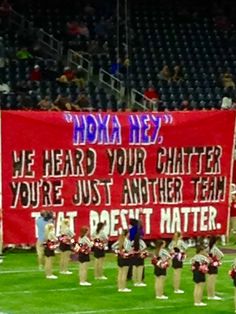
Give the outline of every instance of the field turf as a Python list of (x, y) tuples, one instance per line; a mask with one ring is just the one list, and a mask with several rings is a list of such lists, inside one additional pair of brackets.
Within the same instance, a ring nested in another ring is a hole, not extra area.
[[(208, 305), (207, 307), (197, 308), (193, 306), (193, 285), (189, 262), (187, 259), (182, 276), (182, 284), (181, 288), (186, 291), (184, 295), (174, 295), (172, 287), (172, 269), (169, 267), (166, 283), (165, 294), (169, 296), (169, 300), (155, 300), (153, 267), (150, 262), (150, 258), (146, 259), (145, 280), (147, 287), (133, 287), (132, 281), (128, 281), (128, 287), (133, 289), (131, 293), (118, 293), (116, 285), (117, 270), (116, 261), (116, 257), (111, 252), (106, 255), (105, 275), (109, 278), (105, 281), (94, 280), (93, 271), (93, 257), (90, 263), (89, 274), (89, 280), (93, 285), (90, 287), (81, 287), (78, 283), (78, 263), (72, 261), (69, 268), (73, 271), (73, 275), (60, 275), (58, 269), (58, 256), (55, 256), (54, 273), (60, 277), (56, 280), (49, 280), (45, 279), (44, 272), (38, 270), (36, 255), (34, 251), (9, 251), (5, 253), (4, 261), (0, 266), (0, 314), (91, 314), (96, 313), (131, 314), (136, 313), (149, 314), (154, 313), (175, 314), (179, 313), (190, 314), (219, 314), (234, 313), (234, 299), (233, 301), (234, 290), (233, 283), (228, 274), (229, 269), (236, 254), (226, 254), (224, 259), (223, 264), (220, 268), (217, 283), (217, 289), (218, 295), (222, 297), (223, 301), (207, 301), (205, 292), (204, 300)], [(190, 255), (194, 252), (191, 250)]]

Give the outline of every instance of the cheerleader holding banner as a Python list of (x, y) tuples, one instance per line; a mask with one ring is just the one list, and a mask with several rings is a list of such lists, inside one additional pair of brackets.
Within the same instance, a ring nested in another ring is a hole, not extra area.
[(164, 249), (166, 243), (162, 240), (157, 240), (156, 243), (156, 251), (154, 256), (152, 259), (152, 263), (154, 266), (154, 273), (156, 277), (155, 282), (155, 287), (156, 299), (159, 299), (164, 300), (168, 299), (168, 296), (164, 295), (164, 287), (166, 276), (168, 266), (169, 268), (169, 263), (171, 259), (171, 257), (167, 250)]
[(174, 293), (179, 294), (185, 293), (184, 292), (184, 291), (180, 289), (181, 274), (183, 266), (183, 262), (186, 258), (186, 254), (185, 252), (188, 247), (188, 245), (182, 240), (182, 236), (180, 232), (176, 232), (173, 237), (172, 241), (170, 243), (168, 248), (169, 248), (172, 259), (172, 266), (174, 270), (173, 273), (173, 281)]
[(59, 247), (58, 239), (55, 234), (55, 228), (53, 223), (50, 223), (45, 226), (45, 238), (46, 242), (44, 242), (44, 246), (45, 264), (45, 268), (46, 278), (49, 279), (57, 279), (58, 277), (54, 275), (53, 276), (52, 270), (53, 258), (55, 255), (55, 249)]
[(131, 289), (126, 288), (128, 270), (131, 263), (132, 255), (132, 247), (131, 242), (128, 238), (129, 235), (128, 230), (123, 230), (121, 235), (119, 236), (118, 241), (113, 244), (112, 246), (112, 250), (117, 254), (118, 270), (118, 276), (117, 280), (118, 286), (118, 292), (131, 292)]
[(217, 237), (213, 236), (212, 236), (209, 241), (209, 247), (208, 251), (210, 263), (209, 263), (208, 267), (207, 288), (208, 300), (221, 300), (222, 298), (218, 296), (215, 295), (215, 292), (216, 280), (218, 272), (218, 268), (221, 264), (221, 260), (224, 256), (224, 255), (219, 249), (216, 245)]
[(206, 306), (207, 304), (202, 302), (204, 286), (205, 286), (206, 279), (206, 275), (208, 271), (208, 266), (210, 261), (208, 257), (208, 255), (204, 247), (204, 246), (199, 245), (196, 249), (196, 254), (191, 260), (193, 276), (193, 281), (195, 282), (194, 293), (194, 306)]
[(61, 252), (60, 255), (60, 273), (65, 275), (69, 275), (73, 273), (72, 272), (68, 270), (68, 268), (71, 252), (71, 248), (75, 241), (74, 240), (74, 234), (70, 229), (70, 221), (68, 218), (64, 218), (61, 223), (61, 227), (59, 239), (60, 243), (59, 248)]
[(102, 280), (107, 280), (107, 278), (103, 273), (105, 254), (105, 246), (107, 245), (108, 241), (108, 237), (106, 233), (104, 231), (105, 223), (101, 222), (99, 222), (96, 229), (95, 233), (92, 234), (92, 239), (94, 243), (93, 249), (95, 258), (94, 271), (95, 279)]

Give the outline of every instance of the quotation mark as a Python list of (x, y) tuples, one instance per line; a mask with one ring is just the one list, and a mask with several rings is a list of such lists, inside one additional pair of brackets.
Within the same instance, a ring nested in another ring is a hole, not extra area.
[(164, 114), (162, 117), (163, 122), (166, 124), (172, 124), (173, 122), (173, 116), (169, 114)]

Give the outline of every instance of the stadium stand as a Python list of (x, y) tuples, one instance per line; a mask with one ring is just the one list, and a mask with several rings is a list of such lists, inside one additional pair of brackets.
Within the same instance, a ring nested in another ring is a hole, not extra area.
[[(232, 13), (226, 7), (230, 5), (230, 1), (222, 1), (205, 3), (181, 1), (181, 6), (178, 1), (134, 1), (130, 0), (127, 9), (124, 1), (112, 1), (106, 2), (92, 1), (88, 4), (84, 1), (73, 1), (67, 6), (61, 1), (42, 1), (34, 2), (25, 0), (12, 2), (13, 7), (28, 20), (31, 26), (28, 33), (3, 31), (2, 36), (3, 46), (8, 63), (2, 71), (3, 76), (2, 80), (10, 86), (11, 92), (1, 95), (1, 107), (15, 109), (22, 107), (22, 97), (15, 88), (23, 82), (27, 85), (28, 91), (27, 97), (30, 104), (30, 109), (37, 109), (37, 103), (47, 95), (54, 101), (59, 95), (67, 96), (72, 103), (78, 98), (81, 93), (87, 97), (93, 110), (116, 110), (126, 107), (126, 100), (130, 103), (135, 100), (130, 97), (131, 90), (136, 90), (137, 102), (147, 105), (145, 91), (151, 87), (155, 88), (159, 96), (157, 103), (147, 109), (170, 110), (220, 109), (223, 96), (227, 92), (232, 100), (232, 107), (235, 101), (235, 79), (236, 61), (235, 26), (232, 22)], [(87, 80), (84, 88), (75, 84), (63, 84), (55, 80), (63, 71), (66, 61), (65, 57), (69, 49), (73, 49), (77, 53), (82, 54), (88, 58), (92, 65), (92, 76)], [(62, 59), (45, 58), (45, 47), (40, 46), (34, 35), (34, 29), (43, 29), (63, 43)], [(123, 98), (113, 92), (108, 92), (108, 85), (97, 85), (98, 76), (102, 68), (105, 73), (113, 75), (124, 86)], [(30, 73), (35, 65), (39, 65), (42, 72), (42, 80), (37, 82), (30, 80)], [(31, 54), (27, 60), (19, 60), (19, 50), (27, 46)]]

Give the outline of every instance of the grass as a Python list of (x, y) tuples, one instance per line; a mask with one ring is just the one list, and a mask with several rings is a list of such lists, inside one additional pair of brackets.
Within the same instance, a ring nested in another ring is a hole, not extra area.
[[(60, 277), (56, 280), (46, 280), (43, 272), (38, 270), (35, 252), (18, 252), (11, 251), (5, 253), (4, 263), (0, 264), (0, 314), (86, 314), (101, 313), (126, 314), (141, 313), (146, 314), (157, 313), (174, 314), (178, 313), (195, 314), (206, 314), (214, 313), (225, 314), (234, 312), (234, 303), (233, 299), (234, 291), (233, 283), (228, 274), (228, 273), (235, 255), (226, 254), (224, 262), (220, 269), (217, 282), (217, 290), (224, 299), (223, 301), (206, 301), (206, 294), (204, 299), (209, 305), (204, 308), (195, 308), (193, 305), (193, 288), (192, 275), (188, 261), (183, 270), (181, 288), (185, 290), (185, 294), (181, 295), (174, 295), (172, 287), (172, 269), (169, 267), (166, 283), (165, 294), (169, 296), (169, 300), (156, 300), (154, 292), (154, 283), (153, 266), (151, 265), (150, 258), (146, 259), (145, 280), (147, 287), (143, 288), (133, 287), (132, 282), (128, 281), (128, 287), (132, 288), (132, 292), (124, 294), (117, 292), (116, 283), (117, 270), (116, 261), (116, 257), (111, 253), (107, 253), (106, 260), (105, 275), (109, 277), (107, 281), (95, 281), (93, 277), (93, 259), (90, 263), (89, 276), (89, 280), (93, 285), (90, 287), (80, 287), (78, 284), (78, 263), (72, 261), (69, 269), (73, 271), (73, 275), (67, 276), (58, 274), (58, 256), (55, 257), (55, 273)], [(192, 251), (188, 255), (192, 255)]]

